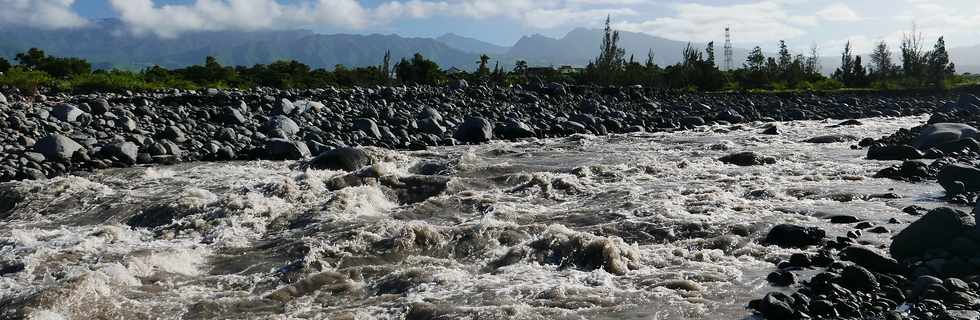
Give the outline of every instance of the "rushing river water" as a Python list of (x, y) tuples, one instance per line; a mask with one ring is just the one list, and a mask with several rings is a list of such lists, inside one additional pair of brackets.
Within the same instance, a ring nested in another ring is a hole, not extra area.
[[(763, 246), (758, 243), (773, 224), (786, 223), (821, 226), (832, 236), (843, 235), (851, 227), (826, 223), (826, 216), (850, 214), (897, 232), (914, 218), (900, 211), (909, 204), (936, 207), (942, 190), (933, 183), (915, 185), (870, 177), (879, 169), (895, 163), (864, 160), (865, 150), (851, 150), (848, 143), (808, 144), (800, 140), (833, 132), (873, 138), (921, 123), (925, 117), (865, 119), (862, 126), (830, 128), (831, 121), (780, 123), (781, 136), (760, 136), (761, 124), (732, 127), (712, 127), (686, 132), (567, 138), (439, 148), (416, 152), (372, 151), (381, 161), (372, 171), (387, 177), (449, 176), (447, 189), (435, 195), (404, 178), (401, 185), (371, 183), (331, 191), (342, 172), (307, 170), (292, 162), (199, 163), (162, 167), (109, 170), (88, 176), (3, 184), (0, 200), (17, 204), (5, 213), (0, 205), (0, 266), (9, 270), (0, 279), (0, 317), (50, 319), (426, 319), (742, 319), (750, 316), (746, 303), (772, 290), (764, 278), (777, 261), (795, 251)], [(752, 167), (725, 166), (716, 158), (741, 150), (777, 157), (777, 164)], [(875, 245), (886, 244), (891, 234), (865, 233), (859, 241)], [(872, 196), (889, 192), (902, 196), (898, 200)]]

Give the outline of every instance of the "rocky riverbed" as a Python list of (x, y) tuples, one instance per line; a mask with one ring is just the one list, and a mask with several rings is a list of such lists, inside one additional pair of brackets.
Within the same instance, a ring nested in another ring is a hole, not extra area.
[[(536, 89), (472, 87), (465, 88), (401, 87), (283, 91), (278, 90), (175, 92), (132, 95), (103, 94), (82, 96), (55, 95), (28, 98), (8, 93), (0, 101), (3, 152), (0, 156), (0, 181), (53, 177), (68, 173), (142, 164), (170, 164), (187, 161), (272, 160), (297, 160), (345, 146), (375, 146), (396, 150), (419, 150), (434, 146), (480, 143), (492, 140), (561, 137), (570, 135), (670, 131), (703, 125), (817, 119), (848, 119), (885, 116), (906, 116), (926, 113), (943, 105), (943, 97), (931, 96), (862, 94), (838, 95), (789, 94), (785, 95), (716, 94), (677, 94), (630, 88), (598, 89), (554, 85)], [(825, 142), (852, 141), (853, 137), (814, 137)]]
[[(0, 101), (4, 151), (0, 159), (0, 209), (0, 318), (252, 319), (319, 318), (440, 319), (444, 318), (691, 319), (800, 319), (971, 318), (977, 310), (976, 249), (980, 239), (972, 215), (971, 182), (949, 168), (972, 170), (973, 96), (909, 94), (675, 94), (632, 88), (598, 89), (552, 85), (539, 88), (409, 87), (277, 91), (273, 90), (178, 92), (147, 94), (27, 97), (6, 93)], [(910, 159), (930, 159), (915, 176)]]

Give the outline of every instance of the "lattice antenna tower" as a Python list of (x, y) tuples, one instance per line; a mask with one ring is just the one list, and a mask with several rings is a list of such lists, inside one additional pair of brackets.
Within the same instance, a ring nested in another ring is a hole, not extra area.
[(725, 58), (724, 65), (725, 70), (728, 71), (732, 70), (734, 66), (733, 55), (733, 51), (731, 33), (731, 28), (726, 26), (725, 31), (725, 39), (724, 54)]

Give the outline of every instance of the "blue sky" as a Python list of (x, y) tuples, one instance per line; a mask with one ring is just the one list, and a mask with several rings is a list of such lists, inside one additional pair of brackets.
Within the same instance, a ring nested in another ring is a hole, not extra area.
[(980, 45), (980, 7), (975, 0), (864, 0), (860, 1), (792, 0), (749, 0), (731, 1), (709, 0), (681, 1), (673, 0), (292, 0), (0, 0), (0, 25), (20, 24), (51, 28), (83, 28), (92, 18), (121, 18), (133, 33), (148, 36), (175, 37), (184, 32), (203, 30), (246, 30), (303, 28), (325, 33), (392, 33), (408, 36), (432, 37), (451, 32), (502, 45), (511, 45), (523, 35), (538, 33), (557, 37), (576, 27), (598, 27), (605, 15), (611, 14), (617, 29), (641, 32), (681, 41), (723, 41), (724, 26), (733, 27), (736, 45), (742, 47), (760, 45), (771, 51), (779, 39), (785, 39), (795, 51), (802, 52), (815, 45), (828, 54), (838, 51), (848, 39), (860, 53), (869, 50), (875, 42), (883, 40), (896, 45), (914, 23), (930, 43), (941, 34), (946, 36), (948, 45), (954, 47)]

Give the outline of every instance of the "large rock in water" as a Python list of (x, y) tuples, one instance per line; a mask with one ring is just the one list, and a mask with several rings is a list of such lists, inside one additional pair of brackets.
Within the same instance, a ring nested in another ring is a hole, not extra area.
[(867, 158), (870, 160), (899, 160), (920, 159), (924, 157), (924, 153), (914, 147), (906, 145), (889, 145), (875, 144), (870, 147), (868, 153)]
[(771, 157), (764, 157), (757, 154), (753, 152), (739, 152), (741, 153), (736, 153), (725, 156), (718, 160), (722, 162), (728, 164), (732, 164), (740, 166), (753, 166), (758, 165), (773, 164), (775, 163), (775, 159)]
[(489, 141), (492, 139), (493, 131), (493, 126), (485, 118), (479, 117), (469, 117), (459, 127), (455, 133), (454, 138), (459, 141), (467, 143), (480, 143)]
[(341, 148), (331, 150), (320, 154), (308, 163), (311, 168), (323, 170), (333, 170), (354, 171), (373, 163), (373, 159), (363, 150), (355, 148)]
[(910, 225), (893, 238), (890, 248), (890, 253), (892, 257), (900, 261), (916, 257), (921, 257), (932, 250), (946, 250), (955, 239), (966, 232), (975, 232), (976, 224), (973, 216), (958, 210), (943, 207), (932, 210), (921, 218)]
[(874, 250), (867, 247), (856, 245), (848, 247), (841, 251), (841, 256), (845, 259), (872, 271), (882, 273), (895, 273), (900, 270), (900, 266), (896, 260), (882, 255)]
[(104, 146), (100, 151), (100, 156), (108, 158), (115, 158), (123, 162), (131, 165), (137, 163), (139, 148), (137, 145), (131, 142), (121, 142)]
[(65, 160), (71, 159), (72, 155), (78, 150), (82, 149), (82, 145), (69, 138), (59, 134), (51, 134), (37, 141), (34, 146), (34, 150), (44, 155), (46, 159)]
[(915, 147), (921, 150), (925, 150), (947, 143), (956, 141), (965, 138), (972, 138), (977, 136), (977, 129), (969, 125), (960, 123), (936, 123), (924, 127), (921, 132), (915, 143)]
[(297, 160), (310, 157), (311, 153), (305, 143), (283, 139), (271, 139), (267, 142), (266, 149), (266, 157), (275, 160)]
[(958, 164), (951, 164), (942, 169), (938, 175), (938, 183), (946, 190), (947, 194), (954, 195), (966, 192), (980, 191), (980, 169), (975, 167)]
[(826, 236), (826, 232), (820, 228), (814, 227), (805, 227), (787, 224), (781, 224), (772, 228), (764, 240), (764, 244), (769, 245), (776, 245), (785, 248), (805, 248), (812, 245), (820, 244)]
[(804, 142), (809, 143), (823, 144), (828, 143), (836, 143), (854, 141), (858, 140), (858, 138), (854, 136), (842, 134), (835, 134), (831, 135), (820, 136), (816, 137), (805, 140)]
[(515, 139), (530, 138), (535, 136), (535, 133), (533, 129), (525, 123), (515, 119), (508, 119), (503, 123), (497, 126), (497, 127), (494, 131), (497, 136), (503, 139)]

